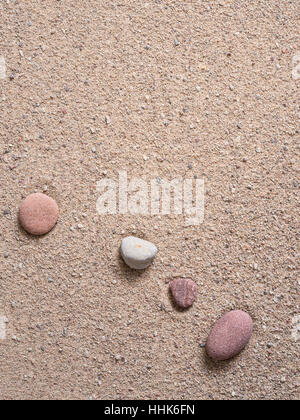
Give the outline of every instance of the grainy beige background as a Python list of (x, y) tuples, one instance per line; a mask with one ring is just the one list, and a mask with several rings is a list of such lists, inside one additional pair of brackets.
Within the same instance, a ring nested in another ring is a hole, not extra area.
[[(300, 51), (299, 28), (299, 0), (150, 1), (12, 0), (0, 2), (0, 55), (6, 58), (7, 78), (0, 81), (0, 169), (1, 181), (0, 204), (0, 316), (7, 316), (6, 340), (0, 340), (0, 397), (4, 399), (277, 399), (299, 399), (299, 342), (292, 338), (292, 320), (300, 313), (297, 262), (299, 231), (299, 132), (300, 80), (292, 79), (292, 57)], [(130, 177), (136, 176), (173, 178), (179, 176), (204, 178), (206, 185), (206, 211), (204, 223), (198, 227), (186, 228), (182, 217), (96, 216), (96, 182), (105, 175), (116, 178), (119, 169), (127, 170)], [(229, 362), (215, 364), (208, 360), (202, 347), (215, 320), (232, 307), (248, 310), (255, 322), (255, 331), (250, 344), (240, 356)], [(27, 236), (17, 225), (17, 211), (20, 201), (30, 192), (43, 190), (44, 185), (60, 206), (61, 216), (57, 227), (47, 236), (37, 239)], [(152, 267), (139, 275), (126, 268), (117, 254), (121, 238), (136, 231), (140, 236), (153, 241), (161, 250)], [(173, 275), (193, 276), (199, 286), (199, 297), (192, 309), (183, 313), (176, 311), (170, 302), (166, 280)], [(105, 124), (105, 116), (110, 116), (111, 124)]]

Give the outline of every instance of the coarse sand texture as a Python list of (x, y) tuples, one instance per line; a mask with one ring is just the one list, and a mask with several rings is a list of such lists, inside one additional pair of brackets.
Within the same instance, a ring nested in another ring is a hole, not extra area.
[(300, 68), (300, 0), (121, 0), (36, 0), (32, 1), (0, 0), (0, 400), (32, 399), (103, 400), (213, 400), (300, 399), (299, 356), (300, 352), (299, 212)]

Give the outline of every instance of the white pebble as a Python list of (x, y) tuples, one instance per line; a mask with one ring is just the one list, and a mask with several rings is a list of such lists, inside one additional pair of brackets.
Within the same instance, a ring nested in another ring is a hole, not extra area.
[(134, 269), (144, 269), (148, 267), (152, 262), (154, 258), (158, 251), (157, 247), (152, 243), (133, 236), (129, 236), (122, 240), (121, 249), (121, 254), (126, 264), (130, 267)]

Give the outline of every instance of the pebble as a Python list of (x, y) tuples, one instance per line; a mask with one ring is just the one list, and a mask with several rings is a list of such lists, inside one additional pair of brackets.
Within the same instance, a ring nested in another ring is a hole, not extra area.
[(152, 262), (154, 258), (158, 251), (157, 247), (152, 243), (139, 238), (132, 236), (130, 236), (123, 239), (121, 245), (121, 254), (126, 264), (131, 268), (140, 270), (148, 267)]
[(198, 288), (196, 284), (192, 279), (186, 278), (175, 278), (170, 284), (170, 289), (173, 297), (177, 305), (182, 308), (187, 308), (193, 304), (196, 298), (197, 294)]
[(241, 352), (248, 343), (251, 337), (253, 329), (253, 322), (251, 318), (247, 313), (240, 310), (235, 310), (227, 313), (217, 321), (209, 335), (206, 346), (207, 355), (216, 360), (226, 360), (235, 356)]
[(22, 227), (29, 233), (35, 235), (42, 235), (48, 233), (55, 225), (57, 221), (59, 214), (58, 206), (54, 200), (48, 196), (44, 194), (40, 193), (35, 193), (28, 196), (22, 203), (19, 210), (19, 221)]

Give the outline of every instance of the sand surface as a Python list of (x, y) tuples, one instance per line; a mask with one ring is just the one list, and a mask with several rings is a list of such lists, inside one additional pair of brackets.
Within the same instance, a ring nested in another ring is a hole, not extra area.
[[(300, 53), (300, 5), (298, 0), (210, 1), (54, 0), (6, 1), (0, 2), (0, 54), (6, 61), (6, 76), (0, 79), (0, 324), (0, 398), (8, 399), (299, 399), (299, 335), (300, 323), (299, 292), (299, 155), (300, 79), (293, 74), (294, 57)], [(98, 215), (96, 183), (105, 176), (117, 179), (119, 170), (126, 170), (129, 177), (154, 178), (197, 177), (205, 180), (205, 219), (200, 226), (186, 227), (183, 216)], [(230, 309), (241, 309), (251, 313), (255, 326), (251, 342), (244, 352), (230, 362), (214, 363), (207, 359), (203, 345), (213, 324), (223, 314)], [(17, 214), (21, 200), (34, 191), (44, 191), (56, 200), (60, 208), (60, 220), (53, 231), (41, 238), (30, 237), (18, 227)], [(127, 268), (118, 255), (122, 237), (135, 234), (156, 244), (160, 251), (149, 270), (138, 274)], [(192, 277), (199, 286), (198, 300), (190, 310), (180, 313), (170, 302), (167, 280), (173, 276)]]

